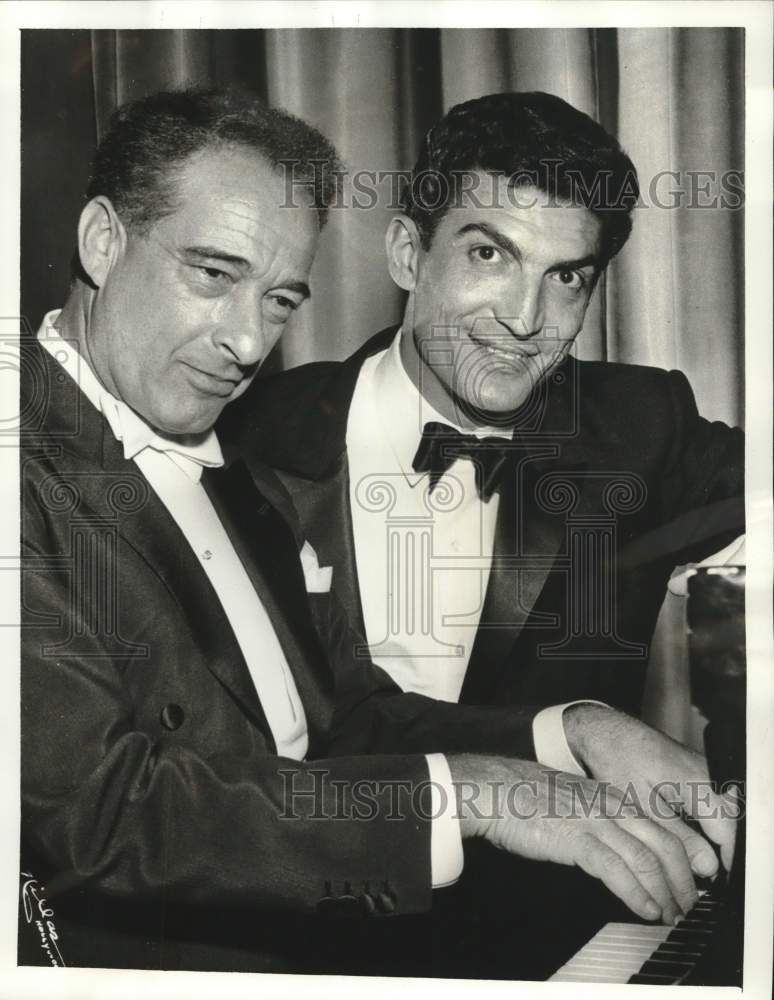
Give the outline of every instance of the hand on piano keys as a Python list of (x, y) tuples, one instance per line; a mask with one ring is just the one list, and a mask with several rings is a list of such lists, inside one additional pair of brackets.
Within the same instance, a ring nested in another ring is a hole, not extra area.
[(655, 985), (678, 984), (697, 979), (699, 970), (705, 964), (713, 946), (714, 936), (725, 928), (727, 911), (720, 894), (712, 890), (701, 892), (699, 900), (687, 915), (674, 926), (627, 923), (608, 923), (575, 955), (552, 975), (548, 981), (648, 984)]
[[(612, 784), (624, 791), (644, 810), (644, 814), (682, 841), (694, 874), (700, 877), (714, 876), (718, 867), (713, 845), (717, 845), (724, 868), (729, 871), (733, 857), (739, 804), (730, 789), (719, 795), (712, 787), (706, 758), (636, 719), (614, 709), (594, 703), (578, 703), (565, 710), (564, 723), (568, 744), (574, 755), (595, 779)], [(698, 823), (702, 836), (681, 820), (680, 814)]]
[[(460, 755), (447, 758), (457, 793), (457, 809), (462, 837), (483, 837), (495, 846), (527, 859), (573, 865), (598, 879), (638, 917), (672, 923), (692, 907), (697, 898), (691, 861), (704, 877), (714, 875), (719, 865), (707, 841), (671, 812), (670, 820), (648, 815), (647, 800), (634, 804), (616, 784), (556, 771), (534, 763), (507, 758), (491, 758)], [(699, 865), (695, 859), (703, 852), (710, 852), (709, 863)]]

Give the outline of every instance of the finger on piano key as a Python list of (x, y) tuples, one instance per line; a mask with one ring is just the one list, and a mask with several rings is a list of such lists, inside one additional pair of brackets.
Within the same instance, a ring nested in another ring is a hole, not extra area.
[(708, 949), (714, 929), (723, 910), (723, 903), (713, 895), (712, 891), (702, 891), (699, 900), (687, 916), (679, 920), (675, 926), (644, 924), (608, 923), (572, 958), (559, 969), (548, 981), (587, 981), (625, 983), (674, 984), (680, 982), (688, 976)]

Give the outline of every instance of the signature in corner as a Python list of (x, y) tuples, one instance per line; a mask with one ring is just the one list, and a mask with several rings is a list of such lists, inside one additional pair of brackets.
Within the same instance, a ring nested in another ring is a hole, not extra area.
[(34, 923), (40, 936), (40, 946), (53, 966), (65, 967), (65, 963), (58, 946), (58, 934), (53, 920), (54, 912), (42, 894), (44, 888), (32, 874), (23, 871), (20, 876), (23, 880), (21, 890), (22, 899), (26, 921), (30, 925)]

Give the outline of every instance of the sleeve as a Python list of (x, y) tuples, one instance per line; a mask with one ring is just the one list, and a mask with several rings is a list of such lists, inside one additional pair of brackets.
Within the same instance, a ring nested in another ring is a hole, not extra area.
[[(358, 756), (347, 754), (305, 763), (273, 756), (260, 734), (233, 708), (225, 693), (208, 701), (191, 691), (191, 715), (199, 720), (190, 730), (158, 727), (158, 704), (164, 704), (177, 681), (189, 686), (201, 678), (168, 641), (180, 638), (180, 619), (171, 621), (162, 608), (168, 643), (132, 676), (126, 659), (118, 661), (101, 632), (76, 619), (61, 555), (47, 554), (66, 546), (47, 542), (39, 547), (23, 546), (22, 711), (22, 844), (28, 855), (44, 862), (48, 897), (81, 885), (115, 898), (147, 899), (315, 912), (330, 896), (364, 893), (387, 886), (396, 913), (428, 910), (431, 902), (430, 852), (431, 824), (427, 812), (414, 808), (413, 792), (428, 783), (426, 758), (413, 754)], [(160, 589), (153, 590), (153, 575), (147, 572), (136, 581), (134, 625), (140, 635)], [(61, 634), (79, 634), (76, 656), (60, 646)], [(169, 676), (161, 668), (165, 649), (169, 652)], [(132, 563), (132, 552), (119, 551), (122, 563)]]
[(699, 561), (727, 546), (744, 531), (744, 436), (742, 431), (718, 421), (709, 421), (699, 415), (693, 392), (685, 376), (678, 370), (668, 373), (669, 401), (671, 408), (671, 441), (661, 481), (662, 516), (676, 564)]
[(387, 673), (370, 660), (367, 644), (352, 626), (336, 594), (335, 584), (325, 603), (326, 612), (314, 616), (335, 678), (335, 709), (331, 726), (330, 749), (331, 754), (443, 754), (464, 753), (493, 754), (536, 760), (532, 724), (542, 705), (477, 706), (447, 702), (401, 690)]

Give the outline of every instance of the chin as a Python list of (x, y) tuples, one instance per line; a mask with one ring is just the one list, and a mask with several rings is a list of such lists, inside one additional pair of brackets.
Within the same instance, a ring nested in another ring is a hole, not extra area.
[(154, 425), (162, 434), (173, 437), (179, 437), (204, 434), (212, 428), (220, 412), (216, 414), (176, 415), (167, 415)]
[(513, 416), (529, 397), (532, 390), (532, 384), (514, 386), (512, 383), (501, 387), (492, 386), (486, 388), (473, 399), (469, 400), (469, 405), (488, 414), (497, 415), (506, 420), (509, 416)]

